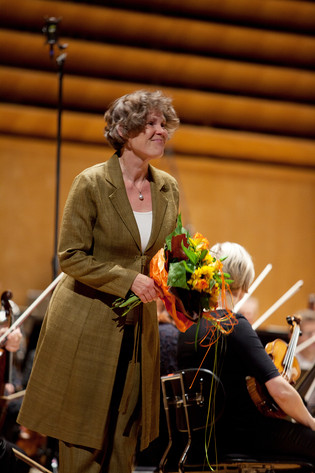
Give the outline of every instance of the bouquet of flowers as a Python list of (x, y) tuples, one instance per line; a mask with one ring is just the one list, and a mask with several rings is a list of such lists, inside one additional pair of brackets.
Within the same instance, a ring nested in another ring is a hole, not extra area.
[[(193, 324), (198, 322), (203, 317), (212, 321), (213, 317), (209, 312), (217, 309), (220, 292), (224, 301), (225, 291), (231, 281), (229, 275), (222, 271), (222, 262), (225, 258), (218, 259), (209, 252), (209, 242), (202, 234), (196, 233), (192, 238), (189, 233), (182, 225), (181, 215), (179, 215), (176, 228), (166, 239), (164, 247), (160, 249), (152, 259), (150, 265), (150, 275), (163, 292), (163, 301), (166, 309), (173, 319), (178, 329), (183, 332)], [(142, 302), (134, 293), (129, 293), (126, 299), (118, 299), (113, 303), (113, 308), (124, 308), (123, 316), (132, 309)]]

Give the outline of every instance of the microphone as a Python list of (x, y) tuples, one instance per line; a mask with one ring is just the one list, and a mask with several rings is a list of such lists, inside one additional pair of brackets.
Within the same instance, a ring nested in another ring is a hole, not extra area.
[(61, 45), (59, 43), (59, 24), (61, 20), (61, 18), (51, 17), (45, 17), (45, 24), (42, 29), (42, 32), (46, 35), (46, 39), (45, 44), (49, 44), (50, 48), (49, 54), (51, 59), (54, 55), (54, 47), (56, 43), (60, 50), (61, 49), (65, 49), (67, 46), (67, 44)]

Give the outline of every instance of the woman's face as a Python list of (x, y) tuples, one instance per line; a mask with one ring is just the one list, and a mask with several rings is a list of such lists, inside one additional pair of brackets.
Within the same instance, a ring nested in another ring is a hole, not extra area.
[(152, 111), (148, 114), (146, 125), (143, 131), (138, 134), (139, 135), (129, 137), (129, 138), (126, 144), (126, 148), (143, 159), (154, 159), (163, 156), (164, 152), (165, 144), (168, 138), (168, 132), (166, 129), (166, 122), (162, 113), (158, 111)]

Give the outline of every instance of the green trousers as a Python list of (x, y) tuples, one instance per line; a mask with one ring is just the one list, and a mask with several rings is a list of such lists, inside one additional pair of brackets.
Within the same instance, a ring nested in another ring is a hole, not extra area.
[[(131, 473), (133, 469), (134, 454), (136, 449), (140, 423), (140, 410), (137, 408), (139, 400), (140, 386), (140, 364), (132, 361), (134, 350), (134, 335), (132, 327), (126, 327), (120, 355), (115, 383), (113, 391), (109, 420), (105, 435), (104, 450), (98, 450), (68, 443), (59, 440), (59, 473)], [(126, 426), (128, 431), (128, 436), (123, 435), (126, 431)]]
[(103, 452), (101, 451), (69, 444), (59, 440), (59, 473), (131, 473), (134, 467), (133, 462), (137, 442), (139, 421), (134, 422), (129, 437), (125, 437), (121, 434), (125, 427), (125, 423), (118, 418), (110, 461), (105, 470), (101, 465), (103, 458)]

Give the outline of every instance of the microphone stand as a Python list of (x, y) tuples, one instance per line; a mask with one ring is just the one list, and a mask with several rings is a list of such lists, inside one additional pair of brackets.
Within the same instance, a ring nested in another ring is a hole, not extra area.
[[(58, 74), (59, 78), (58, 83), (58, 104), (57, 127), (57, 146), (56, 169), (55, 211), (54, 247), (54, 252), (52, 264), (53, 268), (53, 280), (57, 277), (59, 268), (57, 252), (58, 242), (59, 212), (60, 177), (60, 167), (61, 145), (61, 124), (62, 114), (63, 92), (64, 65), (67, 55), (64, 51), (55, 59), (58, 67)], [(54, 57), (54, 47), (56, 44), (61, 51), (67, 48), (67, 44), (59, 44), (58, 39), (58, 25), (61, 19), (53, 17), (45, 17), (46, 22), (42, 30), (47, 37), (45, 44), (49, 44), (50, 47), (49, 51), (49, 55), (51, 59)]]

